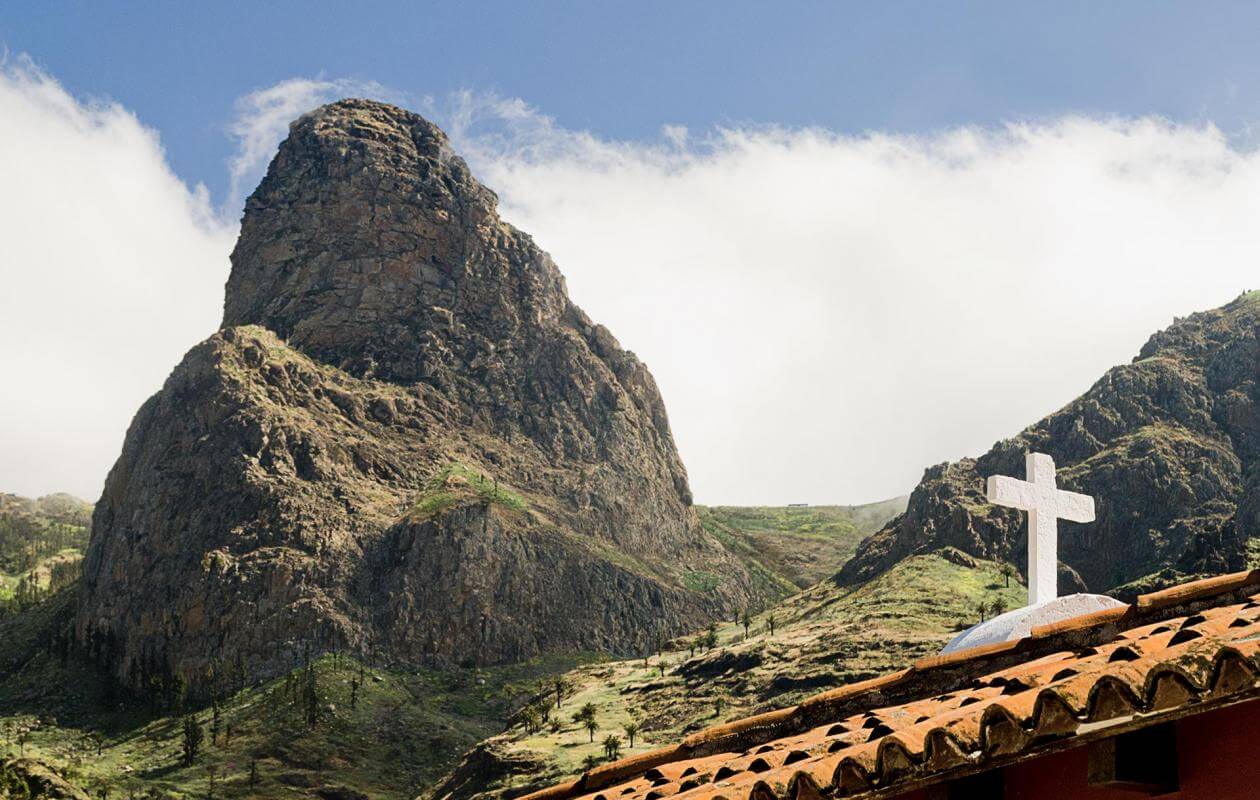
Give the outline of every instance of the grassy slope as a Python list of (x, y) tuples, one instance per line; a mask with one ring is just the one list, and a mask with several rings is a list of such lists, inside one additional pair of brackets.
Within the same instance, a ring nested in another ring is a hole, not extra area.
[[(358, 675), (358, 664), (326, 656), (315, 664), (324, 705), (332, 708), (313, 731), (306, 726), (302, 701), (283, 678), (250, 688), (222, 702), (222, 728), (233, 727), (230, 740), (210, 745), (192, 768), (180, 766), (181, 718), (171, 710), (156, 711), (109, 696), (94, 672), (73, 662), (64, 665), (40, 648), (48, 633), (65, 625), (73, 610), (73, 591), (66, 591), (30, 610), (0, 622), (0, 639), (8, 643), (0, 657), (0, 753), (24, 751), (88, 790), (156, 790), (170, 797), (205, 797), (213, 774), (217, 797), (309, 797), (342, 793), (345, 797), (410, 798), (436, 782), (473, 744), (501, 733), (515, 710), (540, 693), (540, 680), (568, 672), (578, 694), (565, 700), (560, 731), (545, 731), (519, 741), (523, 754), (545, 753), (545, 772), (558, 774), (577, 770), (585, 756), (600, 752), (602, 737), (645, 714), (620, 699), (628, 684), (648, 682), (660, 672), (655, 658), (646, 670), (641, 662), (598, 663), (594, 657), (549, 658), (510, 667), (445, 672), (369, 669), (354, 710), (350, 708), (350, 681)], [(850, 554), (857, 540), (905, 506), (904, 500), (858, 507), (700, 509), (703, 520), (782, 596), (797, 591), (796, 582), (827, 571)], [(705, 725), (713, 714), (710, 697), (670, 709), (672, 692), (653, 693), (643, 688), (645, 707), (661, 718), (645, 724), (645, 742), (667, 738), (671, 730)], [(667, 668), (709, 669), (710, 660), (765, 640), (755, 634), (746, 645), (725, 646), (689, 660), (676, 653), (667, 658)], [(593, 745), (570, 715), (586, 701), (598, 706), (601, 729)], [(800, 634), (799, 616), (822, 619), (791, 600), (776, 613), (792, 621), (775, 639), (776, 645)], [(739, 691), (713, 683), (713, 689), (731, 697), (730, 715), (749, 705)], [(730, 623), (717, 631), (724, 643), (739, 637), (743, 630)], [(195, 712), (209, 737), (211, 710), (203, 707)], [(260, 785), (248, 787), (250, 763), (257, 763)], [(693, 676), (686, 680), (703, 688), (711, 681)], [(24, 747), (17, 742), (22, 729), (27, 731)], [(688, 578), (702, 583), (704, 574)]]
[[(677, 641), (673, 651), (651, 659), (586, 665), (568, 674), (575, 693), (564, 701), (561, 731), (530, 733), (520, 724), (487, 743), (496, 751), (523, 763), (542, 761), (544, 767), (476, 787), (486, 793), (537, 787), (578, 773), (587, 755), (602, 756), (601, 740), (611, 732), (625, 737), (621, 727), (633, 718), (642, 728), (633, 750), (623, 746), (622, 756), (676, 742), (682, 735), (716, 723), (787, 705), (825, 688), (890, 672), (924, 655), (935, 653), (959, 629), (977, 621), (975, 605), (1001, 597), (1009, 608), (1026, 603), (1026, 590), (1020, 585), (1005, 586), (997, 565), (988, 561), (966, 566), (936, 554), (913, 556), (864, 586), (840, 588), (827, 580), (755, 618), (748, 639), (740, 625), (726, 624), (717, 628), (719, 647), (693, 655)], [(599, 728), (594, 742), (571, 715), (586, 703), (594, 704)], [(767, 625), (770, 613), (776, 617), (776, 632), (771, 637)]]
[[(507, 714), (535, 690), (540, 678), (573, 668), (583, 657), (543, 659), (503, 668), (454, 671), (366, 669), (355, 707), (351, 708), (351, 682), (361, 674), (357, 662), (328, 655), (314, 662), (323, 717), (313, 729), (307, 726), (301, 691), (283, 678), (249, 687), (221, 704), (221, 732), (231, 726), (231, 738), (210, 745), (211, 708), (190, 709), (207, 733), (204, 752), (190, 768), (181, 765), (182, 717), (173, 711), (151, 711), (136, 701), (125, 705), (110, 697), (98, 677), (83, 665), (63, 665), (38, 647), (43, 634), (68, 620), (74, 592), (64, 592), (39, 607), (0, 624), (0, 638), (13, 643), (0, 664), (0, 753), (24, 754), (48, 765), (73, 783), (93, 793), (107, 786), (117, 795), (134, 790), (158, 791), (158, 797), (207, 797), (213, 775), (218, 798), (283, 797), (411, 798), (431, 783), (474, 743), (502, 729)], [(256, 762), (260, 782), (252, 788), (248, 785), (251, 762)], [(28, 731), (24, 745), (18, 738), (23, 728)]]
[(861, 539), (879, 529), (882, 525), (905, 509), (907, 497), (900, 497), (885, 501), (856, 506), (767, 507), (696, 506), (704, 527), (728, 549), (742, 560), (769, 591), (770, 596), (787, 596), (834, 574), (853, 553)]

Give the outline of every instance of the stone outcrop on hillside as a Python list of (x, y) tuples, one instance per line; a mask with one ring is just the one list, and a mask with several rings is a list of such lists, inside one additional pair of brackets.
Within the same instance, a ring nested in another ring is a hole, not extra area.
[(378, 103), (347, 99), (298, 119), (247, 207), (226, 290), (223, 328), (192, 350), (136, 416), (94, 515), (75, 632), (85, 647), (132, 684), (177, 671), (196, 683), (212, 672), (264, 674), (288, 667), (303, 649), (340, 649), (415, 663), (489, 663), (522, 659), (544, 651), (586, 649), (633, 653), (750, 602), (749, 576), (698, 524), (659, 392), (647, 368), (569, 300), (558, 268), (527, 236), (499, 219), (494, 194), (476, 182), (439, 129), (413, 113)]
[(1111, 369), (1079, 399), (977, 458), (930, 467), (912, 494), (907, 511), (861, 544), (857, 554), (836, 577), (843, 583), (858, 583), (880, 573), (909, 555), (950, 546), (984, 558), (1006, 558), (1025, 569), (1027, 525), (1021, 513), (985, 503), (984, 478), (995, 473), (1023, 477), (1023, 454), (1028, 451), (1046, 452), (1056, 459), (1060, 487), (1093, 495), (1097, 502), (1097, 520), (1087, 525), (1060, 524), (1060, 588), (1124, 594), (1202, 574), (1242, 569), (1247, 540), (1260, 532), (1260, 364), (1260, 295), (1252, 292), (1222, 308), (1193, 315), (1152, 336), (1133, 362)]
[(0, 758), (0, 800), (90, 800), (90, 795), (71, 784), (46, 765), (34, 759), (22, 758)]

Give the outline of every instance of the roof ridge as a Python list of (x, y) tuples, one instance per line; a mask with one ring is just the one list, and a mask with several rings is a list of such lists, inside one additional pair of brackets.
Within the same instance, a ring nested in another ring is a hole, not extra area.
[[(872, 696), (883, 702), (897, 689), (928, 688), (914, 679), (921, 676), (990, 663), (1004, 656), (1035, 657), (1051, 652), (1063, 641), (1084, 647), (1095, 643), (1088, 640), (1103, 633), (1108, 641), (1123, 631), (1169, 616), (1170, 612), (1191, 603), (1238, 593), (1243, 588), (1260, 584), (1260, 568), (1204, 578), (1138, 596), (1133, 603), (1035, 627), (1028, 637), (922, 658), (906, 669), (820, 692), (793, 705), (706, 728), (683, 738), (678, 744), (632, 756), (594, 768), (574, 780), (526, 794), (518, 800), (563, 800), (607, 786), (630, 774), (666, 763), (680, 756), (697, 757), (725, 751), (741, 751), (755, 745), (807, 729), (834, 715), (857, 699)], [(936, 686), (932, 693), (949, 690)]]

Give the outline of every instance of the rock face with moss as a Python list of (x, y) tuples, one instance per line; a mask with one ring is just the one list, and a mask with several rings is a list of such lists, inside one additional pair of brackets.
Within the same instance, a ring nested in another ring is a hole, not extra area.
[(1124, 594), (1201, 574), (1243, 569), (1249, 539), (1260, 532), (1260, 348), (1260, 294), (1251, 293), (1222, 308), (1193, 315), (1152, 336), (1133, 362), (1111, 369), (1079, 399), (977, 458), (931, 467), (912, 494), (906, 512), (860, 545), (857, 555), (838, 573), (840, 582), (857, 583), (879, 574), (909, 555), (949, 545), (985, 558), (1006, 558), (1025, 568), (1027, 526), (1019, 513), (984, 502), (984, 477), (998, 473), (1022, 477), (1025, 451), (1046, 452), (1056, 459), (1060, 486), (1096, 496), (1097, 521), (1083, 527), (1065, 523), (1059, 530), (1060, 588)]
[(499, 219), (494, 194), (476, 182), (439, 129), (414, 114), (382, 104), (347, 99), (298, 119), (247, 207), (227, 286), (223, 328), (192, 351), (136, 416), (95, 513), (76, 628), (80, 643), (133, 685), (179, 673), (195, 685), (209, 675), (270, 673), (287, 666), (305, 649), (342, 649), (406, 662), (493, 663), (575, 648), (640, 653), (661, 639), (748, 604), (752, 590), (746, 571), (700, 528), (659, 392), (647, 368), (569, 300), (558, 268), (527, 236)]

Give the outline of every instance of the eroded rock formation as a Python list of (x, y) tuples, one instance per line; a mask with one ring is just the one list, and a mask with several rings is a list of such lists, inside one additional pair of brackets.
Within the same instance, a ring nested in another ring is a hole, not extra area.
[(247, 207), (226, 290), (223, 328), (192, 350), (136, 416), (95, 513), (76, 628), (81, 642), (130, 683), (179, 672), (195, 683), (209, 674), (268, 673), (290, 666), (300, 649), (341, 649), (409, 662), (489, 663), (567, 648), (633, 653), (749, 602), (748, 575), (698, 524), (660, 395), (649, 371), (570, 301), (558, 269), (528, 236), (499, 219), (494, 194), (476, 182), (439, 129), (413, 113), (378, 103), (347, 99), (298, 119)]

